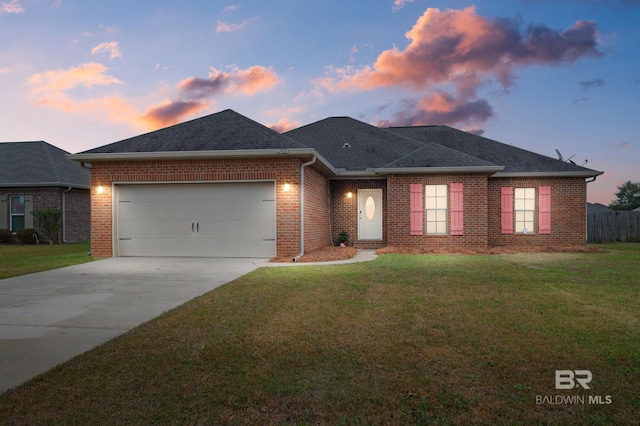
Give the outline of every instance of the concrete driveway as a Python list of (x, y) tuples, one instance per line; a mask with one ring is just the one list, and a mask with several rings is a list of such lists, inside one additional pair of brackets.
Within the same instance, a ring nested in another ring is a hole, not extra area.
[(255, 269), (268, 259), (176, 258), (112, 258), (69, 267), (7, 279), (0, 281), (0, 393), (18, 385), (49, 369), (152, 319), (169, 310)]

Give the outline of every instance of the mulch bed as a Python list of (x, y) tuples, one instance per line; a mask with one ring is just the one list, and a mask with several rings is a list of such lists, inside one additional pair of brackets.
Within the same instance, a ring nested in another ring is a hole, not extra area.
[[(390, 246), (376, 250), (377, 255), (390, 254), (456, 254), (465, 255), (488, 254), (540, 253), (581, 253), (602, 252), (607, 251), (598, 247), (587, 245), (529, 246), (528, 246), (498, 246), (482, 249), (463, 247), (440, 248), (424, 247), (400, 247)], [(296, 261), (300, 263), (317, 262), (323, 262), (345, 260), (354, 257), (358, 251), (352, 247), (342, 247), (330, 246), (305, 254)], [(271, 262), (282, 263), (292, 262), (292, 257), (279, 257), (271, 260)]]
[[(349, 259), (355, 256), (358, 251), (352, 247), (342, 247), (330, 246), (305, 254), (296, 261), (300, 263), (337, 261)], [(271, 262), (291, 262), (293, 257), (279, 257), (271, 260)]]
[(376, 250), (378, 255), (395, 253), (406, 254), (460, 254), (464, 255), (485, 254), (503, 254), (526, 253), (579, 253), (602, 252), (607, 251), (598, 247), (586, 245), (572, 245), (542, 246), (527, 245), (525, 246), (496, 246), (484, 249), (479, 248), (459, 247), (443, 248), (421, 247), (398, 247), (390, 246)]

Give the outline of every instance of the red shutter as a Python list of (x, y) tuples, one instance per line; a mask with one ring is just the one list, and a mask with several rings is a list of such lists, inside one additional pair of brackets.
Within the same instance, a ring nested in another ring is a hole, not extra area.
[(509, 234), (513, 233), (513, 228), (514, 224), (513, 217), (513, 187), (501, 187), (501, 232), (504, 234)]
[(539, 189), (538, 211), (539, 225), (539, 234), (551, 234), (551, 186), (540, 186)]
[(451, 209), (451, 235), (463, 235), (464, 229), (463, 199), (463, 183), (450, 183)]
[(422, 184), (410, 184), (410, 235), (423, 235), (423, 230), (424, 226), (423, 221), (423, 217), (424, 211), (422, 193)]

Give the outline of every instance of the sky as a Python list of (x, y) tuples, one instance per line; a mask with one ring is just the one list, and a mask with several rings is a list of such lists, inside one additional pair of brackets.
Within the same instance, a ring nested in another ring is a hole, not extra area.
[(640, 180), (640, 0), (320, 0), (245, 0), (231, 1), (199, 0), (169, 1), (161, 0), (0, 0), (0, 142), (44, 140), (73, 154), (229, 108), (281, 132), (333, 116), (349, 116), (376, 126), (447, 125), (558, 159), (556, 150), (576, 164), (606, 172), (588, 185), (588, 201), (609, 204), (621, 183)]

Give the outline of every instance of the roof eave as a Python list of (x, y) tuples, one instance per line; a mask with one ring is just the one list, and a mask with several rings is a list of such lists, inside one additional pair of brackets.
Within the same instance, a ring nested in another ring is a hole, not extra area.
[(428, 173), (431, 174), (454, 173), (486, 173), (493, 174), (504, 169), (504, 166), (474, 166), (464, 167), (457, 166), (453, 167), (418, 167), (396, 168), (381, 168), (373, 169), (376, 174), (424, 174)]
[(578, 171), (556, 172), (500, 172), (493, 175), (492, 177), (499, 178), (526, 177), (581, 177), (586, 178), (599, 176), (605, 173), (601, 171), (589, 170), (587, 171)]
[(264, 158), (275, 157), (293, 157), (310, 158), (315, 156), (326, 171), (331, 174), (336, 174), (336, 169), (321, 155), (314, 148), (283, 148), (281, 149), (259, 149), (237, 150), (218, 150), (196, 151), (170, 151), (148, 152), (127, 152), (105, 153), (87, 153), (69, 154), (65, 156), (69, 159), (76, 161), (90, 163), (94, 162), (123, 161), (160, 160), (210, 159), (260, 157)]
[(27, 182), (22, 183), (0, 183), (0, 187), (10, 188), (33, 187), (56, 187), (80, 189), (90, 189), (90, 185), (85, 185), (69, 183), (59, 182), (39, 182), (35, 183)]

